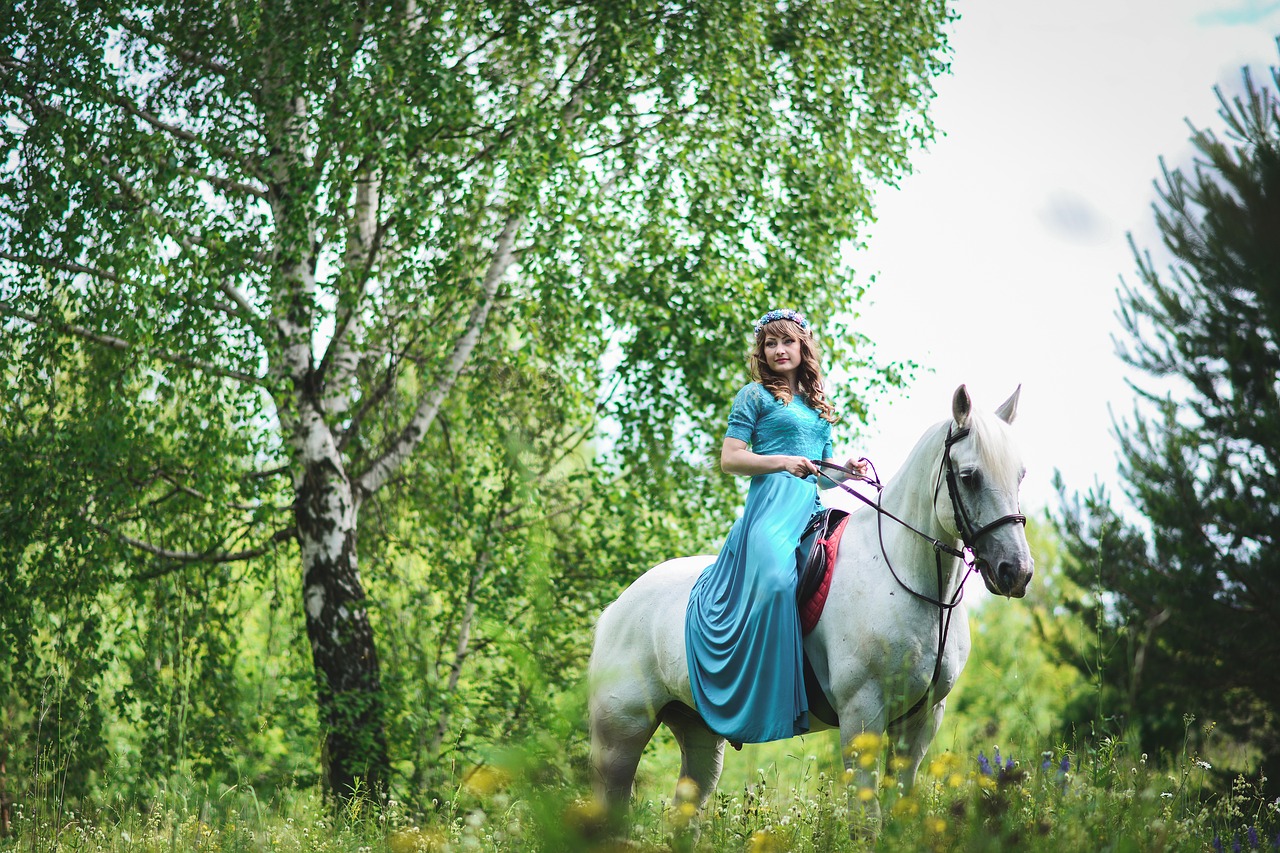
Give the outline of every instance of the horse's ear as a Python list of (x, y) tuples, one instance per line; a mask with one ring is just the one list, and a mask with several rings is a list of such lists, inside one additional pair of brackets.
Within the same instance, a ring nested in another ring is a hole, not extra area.
[(1006, 423), (1012, 424), (1016, 416), (1019, 398), (1020, 397), (1021, 385), (1019, 385), (1012, 394), (996, 411), (997, 416)]
[(968, 392), (966, 386), (962, 384), (958, 387), (953, 396), (953, 416), (958, 427), (963, 428), (966, 424), (972, 410), (972, 402)]

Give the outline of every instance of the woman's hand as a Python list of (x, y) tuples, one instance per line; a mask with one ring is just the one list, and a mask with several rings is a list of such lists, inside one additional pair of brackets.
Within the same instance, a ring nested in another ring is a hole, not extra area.
[(855, 472), (856, 476), (863, 477), (867, 474), (868, 462), (864, 459), (858, 459), (850, 458), (845, 462), (844, 467)]
[[(849, 458), (839, 467), (846, 470), (838, 470), (824, 474), (819, 481), (820, 488), (827, 489), (855, 478), (866, 478), (870, 465), (865, 459)], [(825, 462), (836, 468), (835, 459), (826, 459)]]
[(818, 470), (811, 460), (802, 456), (781, 456), (782, 464), (782, 470), (797, 477), (804, 478), (818, 473)]

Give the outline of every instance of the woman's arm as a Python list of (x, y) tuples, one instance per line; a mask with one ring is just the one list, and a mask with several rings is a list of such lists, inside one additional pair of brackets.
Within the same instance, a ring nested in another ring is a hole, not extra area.
[(751, 476), (785, 471), (799, 477), (804, 477), (817, 473), (817, 468), (810, 460), (802, 456), (772, 455), (759, 455), (750, 450), (746, 442), (733, 438), (725, 438), (722, 446), (721, 467), (725, 473), (743, 476)]

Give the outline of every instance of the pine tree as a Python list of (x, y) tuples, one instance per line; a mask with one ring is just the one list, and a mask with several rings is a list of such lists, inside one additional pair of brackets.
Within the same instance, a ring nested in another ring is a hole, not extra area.
[[(1222, 731), (1261, 752), (1264, 770), (1280, 761), (1280, 630), (1280, 556), (1273, 548), (1280, 522), (1280, 400), (1280, 105), (1274, 91), (1256, 85), (1246, 69), (1242, 96), (1228, 97), (1218, 90), (1223, 133), (1193, 129), (1196, 162), (1188, 169), (1162, 168), (1154, 216), (1171, 261), (1166, 269), (1134, 244), (1139, 282), (1121, 287), (1119, 314), (1126, 338), (1118, 345), (1121, 360), (1148, 377), (1133, 384), (1139, 396), (1131, 421), (1118, 426), (1126, 493), (1150, 526), (1127, 523), (1100, 492), (1065, 504), (1059, 520), (1077, 581), (1095, 591), (1082, 609), (1099, 645), (1080, 665), (1104, 683), (1092, 715), (1118, 718), (1142, 739), (1143, 748), (1178, 747), (1189, 732), (1196, 739), (1215, 721)], [(1280, 69), (1272, 69), (1272, 79), (1280, 89)]]

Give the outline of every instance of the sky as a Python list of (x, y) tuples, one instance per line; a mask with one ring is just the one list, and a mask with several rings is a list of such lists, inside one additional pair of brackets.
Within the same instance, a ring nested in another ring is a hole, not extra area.
[(1175, 167), (1192, 162), (1189, 122), (1201, 128), (1221, 128), (1213, 86), (1239, 92), (1242, 67), (1251, 66), (1255, 82), (1274, 86), (1267, 69), (1279, 63), (1280, 3), (1267, 0), (1082, 0), (1066, 5), (1007, 0), (960, 0), (951, 34), (951, 73), (934, 81), (937, 95), (931, 110), (940, 137), (913, 158), (913, 174), (877, 193), (877, 223), (868, 231), (868, 246), (851, 258), (863, 282), (875, 276), (856, 326), (873, 340), (878, 361), (913, 361), (921, 367), (907, 391), (881, 400), (859, 438), (836, 442), (837, 455), (868, 456), (887, 480), (928, 426), (949, 416), (953, 390), (966, 383), (976, 406), (991, 410), (1022, 385), (1016, 432), (1027, 470), (1021, 497), (1028, 516), (1059, 505), (1051, 479), (1060, 470), (1069, 494), (1100, 484), (1120, 495), (1113, 423), (1132, 414), (1134, 396), (1125, 379), (1141, 380), (1116, 358), (1118, 286), (1136, 281), (1127, 233), (1143, 248), (1160, 248), (1152, 212), (1160, 158)]

